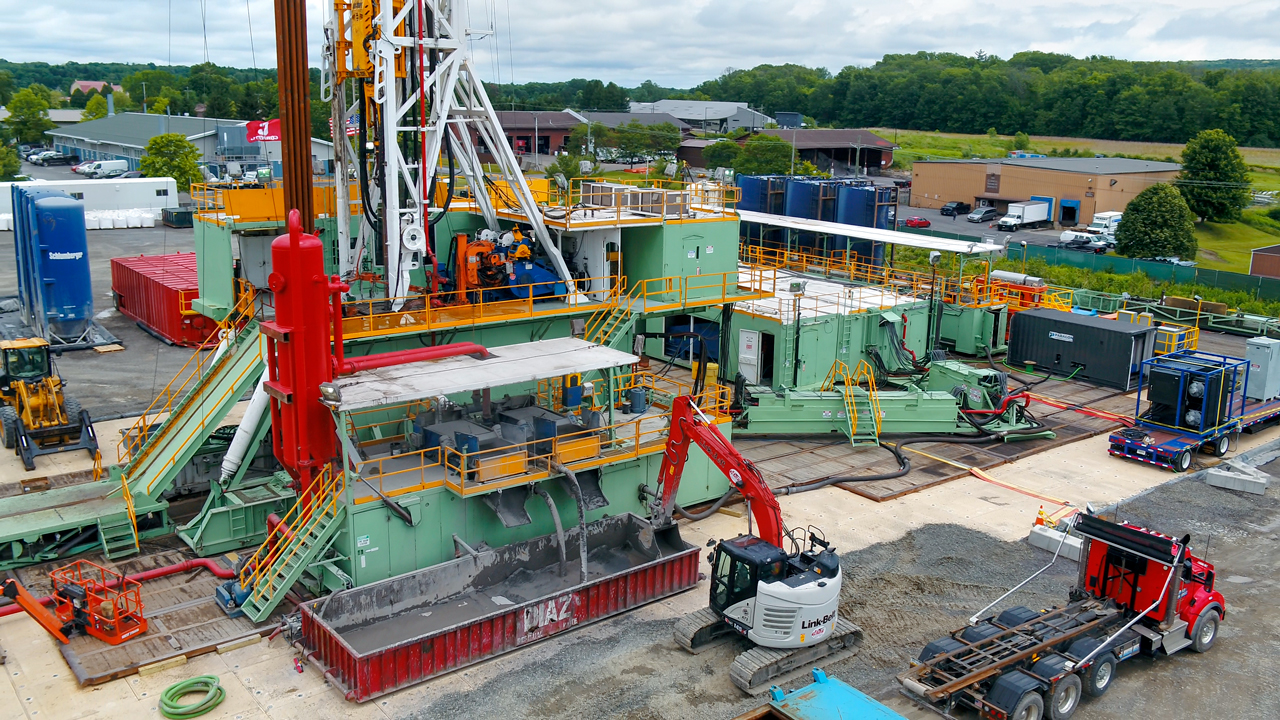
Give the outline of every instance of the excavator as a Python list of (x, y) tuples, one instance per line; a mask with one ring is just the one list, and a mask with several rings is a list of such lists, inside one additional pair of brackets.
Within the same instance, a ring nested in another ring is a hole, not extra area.
[(678, 620), (673, 634), (678, 645), (695, 654), (736, 635), (746, 637), (754, 646), (736, 657), (729, 672), (733, 683), (751, 695), (804, 670), (822, 658), (831, 663), (858, 652), (864, 636), (860, 627), (837, 616), (842, 582), (838, 556), (818, 528), (786, 530), (778, 501), (756, 467), (743, 457), (688, 395), (673, 400), (671, 425), (651, 508), (656, 528), (674, 523), (675, 500), (691, 444), (695, 442), (744, 497), (759, 531), (718, 542), (709, 557), (712, 568), (709, 606)]
[(63, 393), (63, 381), (58, 377), (49, 357), (49, 343), (41, 337), (0, 341), (0, 433), (5, 449), (16, 449), (27, 471), (35, 470), (35, 456), (84, 449), (93, 457), (97, 457), (98, 443), (87, 411), (82, 410), (78, 402)]

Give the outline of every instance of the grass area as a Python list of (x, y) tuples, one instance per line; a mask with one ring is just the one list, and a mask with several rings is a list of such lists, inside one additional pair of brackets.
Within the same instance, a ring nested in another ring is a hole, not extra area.
[(1255, 248), (1271, 245), (1280, 244), (1280, 232), (1272, 234), (1252, 225), (1241, 222), (1229, 223), (1197, 222), (1195, 234), (1199, 248), (1197, 259), (1201, 267), (1247, 274), (1249, 269), (1250, 251)]
[[(870, 128), (883, 138), (894, 140), (906, 151), (939, 158), (981, 157), (1003, 157), (1007, 151), (1007, 145), (1013, 138), (1008, 135), (1000, 135), (994, 140), (986, 135), (973, 135), (950, 133), (936, 133), (914, 130), (901, 130), (889, 128)], [(1138, 155), (1162, 159), (1166, 157), (1178, 158), (1184, 146), (1180, 144), (1107, 140), (1046, 136), (1031, 136), (1031, 151), (1047, 154), (1050, 149), (1069, 150), (1091, 153)], [(1270, 181), (1280, 183), (1280, 148), (1243, 148), (1239, 150), (1250, 165), (1261, 166), (1270, 171)], [(1262, 190), (1274, 188), (1261, 186)], [(915, 158), (903, 158), (907, 161)]]
[(1280, 191), (1280, 168), (1264, 167), (1253, 166), (1249, 175), (1249, 180), (1252, 185), (1252, 189), (1256, 191)]

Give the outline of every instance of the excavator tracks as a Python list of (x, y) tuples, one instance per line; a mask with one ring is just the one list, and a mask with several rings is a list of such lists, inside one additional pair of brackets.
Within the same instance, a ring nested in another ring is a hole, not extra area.
[[(745, 692), (754, 695), (763, 693), (772, 685), (798, 677), (807, 671), (816, 661), (836, 662), (855, 655), (863, 643), (863, 633), (860, 626), (838, 617), (832, 637), (822, 643), (801, 648), (777, 649), (755, 646), (739, 654), (731, 665), (730, 676), (733, 683)], [(697, 654), (739, 635), (721, 618), (709, 608), (703, 608), (678, 620), (674, 630), (674, 638), (679, 645), (691, 653)]]

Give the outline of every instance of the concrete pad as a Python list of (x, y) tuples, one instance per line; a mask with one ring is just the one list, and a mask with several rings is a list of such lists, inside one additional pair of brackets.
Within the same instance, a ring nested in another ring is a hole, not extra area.
[(1211, 468), (1205, 472), (1205, 482), (1211, 486), (1250, 493), (1257, 495), (1264, 495), (1269, 483), (1266, 478), (1234, 471), (1215, 468)]
[(88, 717), (125, 718), (137, 713), (136, 698), (125, 684), (117, 682), (91, 688), (81, 689), (59, 652), (56, 640), (26, 615), (15, 615), (0, 621), (0, 633), (4, 637), (9, 656), (3, 669), (17, 697), (19, 709), (31, 720), (77, 720)]
[(134, 676), (115, 681), (109, 684), (127, 684), (148, 714), (159, 716), (158, 703), (163, 691), (174, 683), (202, 675), (216, 675), (219, 679), (219, 683), (226, 693), (224, 701), (216, 708), (201, 718), (229, 720), (248, 720), (266, 717), (253, 696), (230, 670), (216, 652), (192, 658), (187, 664), (145, 676)]
[(1027, 539), (1030, 545), (1052, 552), (1058, 552), (1061, 547), (1060, 556), (1079, 562), (1082, 553), (1083, 539), (1078, 537), (1070, 536), (1056, 530), (1040, 525), (1034, 525)]

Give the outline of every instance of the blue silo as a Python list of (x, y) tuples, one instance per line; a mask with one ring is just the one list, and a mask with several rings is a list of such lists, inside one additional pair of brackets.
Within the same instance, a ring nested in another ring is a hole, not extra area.
[(93, 317), (93, 297), (83, 205), (65, 192), (21, 187), (15, 184), (13, 191), (15, 242), (19, 274), (19, 293), (24, 319), (36, 333), (52, 342), (75, 343), (88, 329)]

